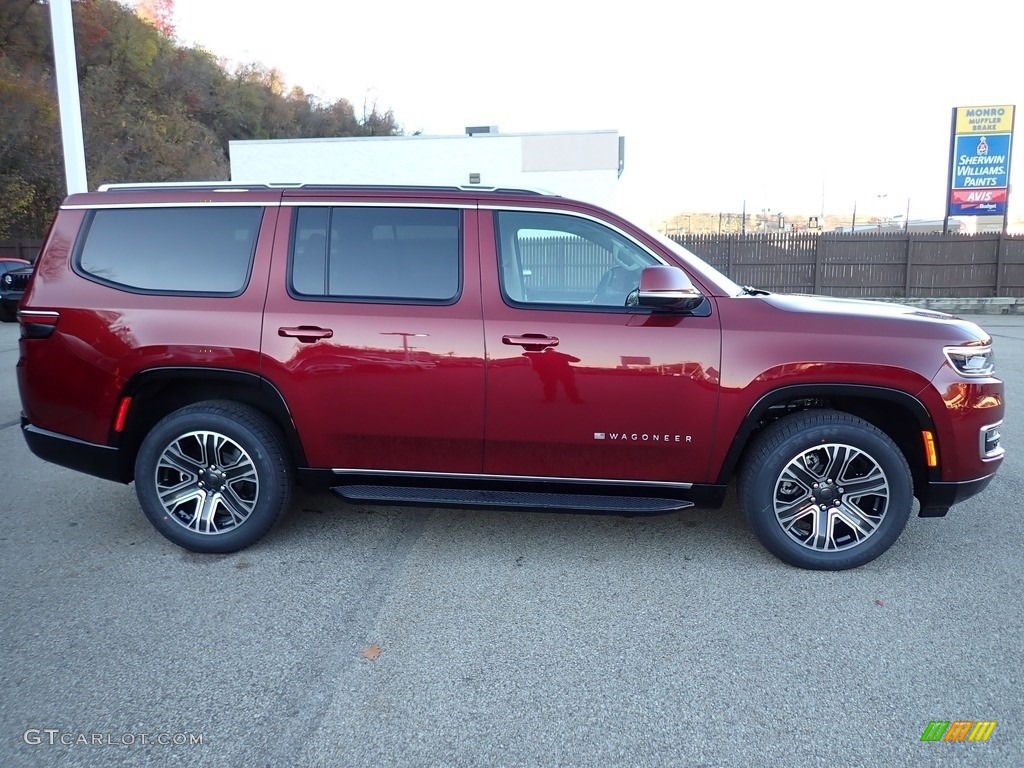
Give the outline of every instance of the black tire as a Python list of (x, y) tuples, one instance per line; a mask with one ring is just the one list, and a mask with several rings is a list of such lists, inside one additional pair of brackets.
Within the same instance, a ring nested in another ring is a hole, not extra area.
[(866, 564), (885, 552), (901, 534), (911, 514), (913, 501), (912, 474), (904, 455), (890, 438), (875, 426), (846, 413), (828, 410), (798, 412), (767, 427), (752, 446), (740, 474), (738, 491), (741, 511), (758, 539), (771, 552), (790, 565), (815, 570), (845, 570)]
[(144, 438), (135, 462), (135, 482), (138, 499), (148, 519), (162, 535), (187, 550), (204, 553), (227, 553), (244, 549), (259, 540), (275, 523), (290, 504), (294, 475), (278, 429), (263, 414), (249, 406), (229, 401), (204, 401), (180, 409), (164, 417)]

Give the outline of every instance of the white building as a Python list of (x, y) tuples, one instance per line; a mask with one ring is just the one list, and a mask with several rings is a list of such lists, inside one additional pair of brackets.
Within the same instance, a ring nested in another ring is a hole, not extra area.
[(244, 183), (261, 182), (344, 184), (380, 184), (502, 187), (540, 189), (615, 209), (617, 181), (623, 170), (624, 140), (616, 130), (601, 130), (540, 133), (500, 134), (495, 127), (467, 128), (464, 136), (437, 136), (359, 137), (281, 140), (242, 140), (229, 142), (231, 181)]

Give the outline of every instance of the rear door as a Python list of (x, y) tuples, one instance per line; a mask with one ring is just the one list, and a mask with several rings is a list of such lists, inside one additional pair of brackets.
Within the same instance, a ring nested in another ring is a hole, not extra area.
[(439, 201), (428, 206), (373, 201), (350, 203), (294, 199), (281, 210), (263, 332), (264, 374), (282, 391), (288, 403), (311, 467), (347, 470), (480, 473), (481, 469), (484, 404), (483, 344), (475, 210), (463, 204)]
[(662, 263), (649, 251), (618, 229), (585, 215), (525, 210), (481, 211), (480, 247), (487, 355), (486, 473), (544, 478), (603, 479), (666, 482), (700, 482), (706, 479), (717, 400), (721, 334), (717, 316), (695, 317), (655, 313), (625, 304), (644, 266)]

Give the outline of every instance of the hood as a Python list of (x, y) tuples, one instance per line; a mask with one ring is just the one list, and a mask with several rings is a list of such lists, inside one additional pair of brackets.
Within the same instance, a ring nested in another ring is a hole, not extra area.
[[(882, 301), (831, 297), (815, 295), (781, 294), (769, 295), (749, 298), (762, 301), (781, 311), (857, 319), (870, 322), (899, 322), (916, 323), (929, 327), (927, 335), (931, 336), (942, 335), (943, 331), (963, 337), (963, 341), (991, 342), (990, 336), (975, 323), (946, 313)], [(920, 331), (926, 332), (923, 326)]]

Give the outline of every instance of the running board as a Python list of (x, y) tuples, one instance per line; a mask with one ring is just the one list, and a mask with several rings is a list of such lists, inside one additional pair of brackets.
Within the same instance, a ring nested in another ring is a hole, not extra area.
[(651, 514), (671, 512), (693, 507), (693, 503), (681, 499), (615, 495), (575, 494), (516, 491), (502, 491), (452, 488), (403, 487), (362, 484), (336, 486), (331, 489), (347, 501), (382, 503), (399, 505), (550, 510), (580, 511), (634, 514)]

